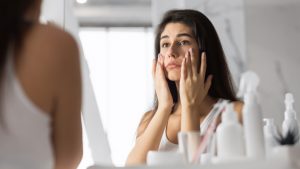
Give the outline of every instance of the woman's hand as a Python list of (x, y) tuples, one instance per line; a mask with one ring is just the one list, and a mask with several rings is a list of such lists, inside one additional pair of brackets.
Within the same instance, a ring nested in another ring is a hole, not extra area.
[[(200, 71), (198, 71), (197, 66), (199, 57), (197, 57), (192, 49), (189, 49), (184, 58), (182, 62), (181, 71), (180, 85), (179, 90), (182, 107), (182, 130), (189, 128), (198, 128), (199, 117), (200, 115), (199, 108), (205, 97), (206, 97), (212, 82), (212, 75), (209, 75), (205, 82), (206, 66), (206, 54), (203, 52), (201, 55), (201, 60)], [(192, 122), (194, 124), (188, 124)]]
[(158, 108), (161, 109), (165, 110), (166, 109), (170, 111), (173, 105), (173, 101), (171, 93), (166, 79), (164, 67), (163, 68), (164, 62), (163, 55), (159, 53), (157, 61), (155, 59), (153, 62), (152, 73), (154, 81), (155, 89), (156, 94), (158, 99)]

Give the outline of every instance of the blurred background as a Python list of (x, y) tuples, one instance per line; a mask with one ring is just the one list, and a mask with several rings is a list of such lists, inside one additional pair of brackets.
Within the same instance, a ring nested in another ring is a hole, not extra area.
[[(253, 70), (259, 75), (261, 82), (259, 88), (259, 94), (264, 118), (274, 118), (276, 124), (280, 128), (284, 114), (284, 96), (288, 91), (295, 95), (295, 108), (299, 116), (300, 108), (300, 81), (299, 74), (300, 56), (299, 52), (300, 46), (300, 0), (294, 0), (160, 0), (77, 0), (72, 3), (73, 11), (79, 24), (79, 38), (81, 42), (84, 56), (87, 63), (92, 86), (102, 125), (107, 138), (113, 164), (117, 166), (123, 166), (127, 156), (134, 143), (136, 129), (142, 115), (151, 108), (154, 93), (151, 74), (151, 67), (154, 50), (154, 35), (155, 27), (165, 11), (175, 8), (189, 8), (201, 11), (212, 21), (220, 37), (237, 90), (241, 74), (247, 70)], [(85, 152), (81, 168), (92, 164), (90, 148), (85, 135)], [(96, 134), (98, 129), (94, 128), (92, 132)]]

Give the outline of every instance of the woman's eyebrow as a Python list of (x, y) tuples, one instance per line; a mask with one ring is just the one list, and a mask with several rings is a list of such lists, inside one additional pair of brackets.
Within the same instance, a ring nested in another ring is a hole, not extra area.
[[(194, 37), (190, 34), (188, 33), (180, 33), (176, 35), (176, 37), (180, 37), (185, 36), (192, 38)], [(162, 35), (160, 39), (170, 38), (169, 37), (168, 35), (164, 35), (163, 37)]]
[(169, 36), (167, 35), (165, 35), (160, 38), (160, 39), (169, 38)]
[(187, 33), (180, 33), (179, 35), (178, 33), (176, 37), (180, 37), (185, 36), (192, 38), (193, 38), (193, 36)]

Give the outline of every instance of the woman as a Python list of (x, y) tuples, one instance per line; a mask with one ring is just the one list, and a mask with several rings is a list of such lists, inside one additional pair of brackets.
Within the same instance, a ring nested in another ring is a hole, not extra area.
[[(137, 131), (136, 143), (129, 155), (127, 161), (127, 165), (135, 165), (145, 163), (148, 151), (153, 150), (174, 150), (178, 149), (177, 133), (180, 131), (184, 132), (193, 131), (199, 131), (201, 126), (201, 132), (205, 132), (208, 126), (215, 118), (219, 118), (219, 114), (215, 115), (211, 110), (218, 103), (223, 100), (228, 100), (234, 107), (241, 122), (241, 111), (243, 103), (237, 100), (233, 88), (230, 74), (219, 38), (211, 22), (200, 12), (192, 10), (172, 10), (166, 13), (158, 27), (155, 40), (155, 50), (156, 56), (153, 66), (153, 75), (156, 95), (154, 108), (145, 114), (141, 121)], [(211, 116), (214, 118), (207, 118)]]
[(41, 0), (3, 0), (0, 6), (0, 65), (0, 71), (1, 75), (0, 84), (1, 88), (0, 97), (0, 168), (59, 169), (73, 169), (77, 168), (82, 156), (81, 115), (81, 84), (79, 54), (76, 42), (70, 35), (59, 29), (53, 26), (38, 23), (40, 12)]

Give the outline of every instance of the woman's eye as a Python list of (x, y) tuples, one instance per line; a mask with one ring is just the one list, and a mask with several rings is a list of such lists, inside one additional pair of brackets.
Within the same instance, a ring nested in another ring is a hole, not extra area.
[(189, 41), (182, 41), (178, 42), (178, 44), (179, 46), (188, 45), (190, 44)]
[(164, 43), (160, 46), (163, 48), (165, 48), (169, 46), (169, 44), (168, 43)]

